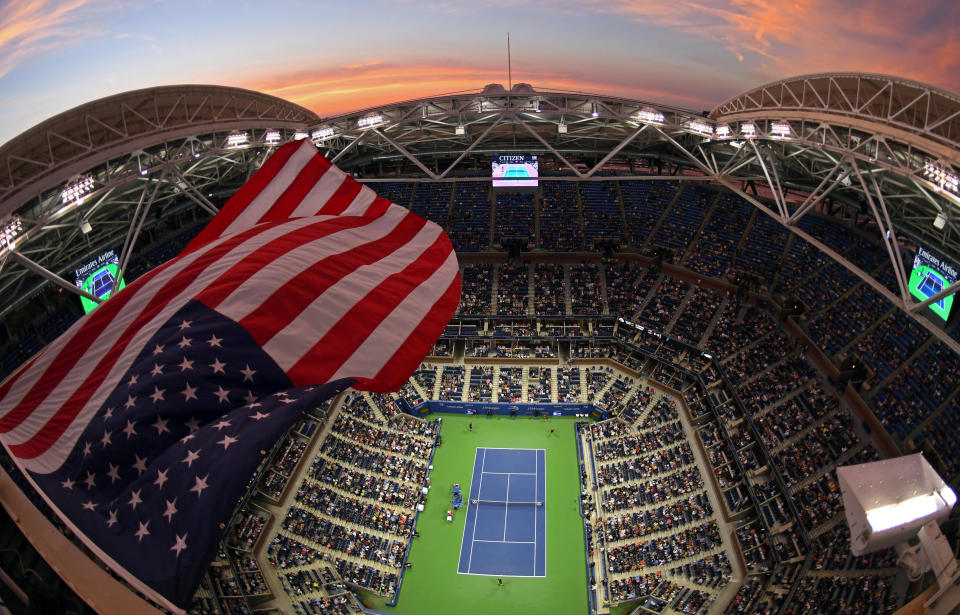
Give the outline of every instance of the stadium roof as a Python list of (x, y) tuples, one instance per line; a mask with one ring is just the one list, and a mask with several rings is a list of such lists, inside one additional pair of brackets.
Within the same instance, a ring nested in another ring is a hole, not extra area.
[[(368, 181), (452, 181), (466, 177), (488, 181), (490, 154), (525, 153), (541, 155), (541, 172), (561, 181), (597, 181), (610, 176), (709, 182), (729, 188), (854, 272), (955, 350), (960, 346), (920, 316), (906, 289), (908, 270), (896, 246), (926, 245), (954, 262), (960, 260), (960, 96), (924, 84), (882, 75), (835, 73), (797, 77), (760, 86), (706, 111), (687, 110), (651, 102), (580, 92), (538, 90), (526, 84), (488, 85), (479, 91), (401, 102), (324, 119), (281, 99), (243, 90), (206, 86), (180, 86), (136, 91), (92, 102), (46, 121), (0, 148), (0, 224), (6, 225), (14, 212), (23, 219), (17, 260), (43, 274), (39, 267), (61, 274), (100, 248), (120, 246), (123, 263), (144, 226), (152, 223), (151, 209), (167, 215), (178, 207), (216, 211), (217, 195), (228, 196), (278, 142), (308, 135), (334, 163)], [(895, 275), (874, 277), (797, 226), (807, 212), (828, 210), (868, 229), (887, 249)], [(30, 287), (25, 268), (11, 266), (4, 249), (0, 291), (17, 297)]]

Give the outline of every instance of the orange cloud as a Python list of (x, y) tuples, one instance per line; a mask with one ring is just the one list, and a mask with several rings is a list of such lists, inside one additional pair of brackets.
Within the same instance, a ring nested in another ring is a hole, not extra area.
[(100, 29), (91, 25), (91, 15), (119, 7), (118, 2), (111, 0), (69, 0), (58, 2), (54, 0), (10, 0), (0, 5), (0, 79), (20, 64), (36, 56), (102, 33)]
[[(488, 83), (508, 84), (503, 69), (450, 63), (446, 64), (409, 62), (401, 65), (369, 61), (342, 67), (319, 68), (285, 74), (271, 74), (249, 79), (239, 78), (237, 85), (277, 96), (311, 109), (322, 116), (331, 116), (400, 101), (460, 92), (478, 92)], [(618, 73), (607, 79), (594, 71), (584, 77), (575, 73), (528, 70), (514, 72), (514, 82), (528, 82), (538, 88), (572, 91), (601, 92), (607, 95), (618, 95), (697, 108), (708, 106), (701, 96), (679, 94), (675, 91), (625, 85)]]
[(864, 2), (838, 2), (834, 0), (676, 0), (671, 2), (653, 3), (630, 0), (589, 0), (591, 9), (628, 15), (638, 21), (672, 29), (678, 36), (704, 39), (722, 44), (737, 60), (750, 62), (759, 78), (772, 79), (808, 73), (850, 70), (893, 74), (960, 90), (960, 3), (935, 0), (868, 0)]

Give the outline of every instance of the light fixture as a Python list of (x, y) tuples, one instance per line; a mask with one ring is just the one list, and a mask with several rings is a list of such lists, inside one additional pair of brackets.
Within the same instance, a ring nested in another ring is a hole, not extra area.
[(936, 217), (933, 222), (933, 226), (939, 230), (942, 230), (945, 226), (948, 220), (948, 219), (943, 213), (939, 213)]
[(598, 109), (596, 103), (592, 103), (592, 111), (591, 113), (592, 117), (597, 118), (599, 115)]
[(372, 114), (359, 119), (357, 122), (358, 127), (362, 129), (375, 127), (383, 123), (383, 116), (379, 114)]
[(791, 132), (791, 125), (787, 122), (779, 121), (775, 121), (771, 123), (771, 133), (774, 137), (785, 138), (790, 136)]
[(927, 160), (924, 165), (924, 176), (931, 182), (937, 185), (941, 188), (946, 189), (956, 194), (960, 194), (960, 178), (955, 174), (944, 168), (932, 161)]
[(228, 135), (227, 142), (228, 146), (237, 148), (241, 147), (249, 142), (249, 137), (248, 133), (244, 131), (245, 132), (238, 132), (232, 133)]
[(714, 134), (714, 130), (712, 126), (704, 122), (697, 120), (692, 120), (687, 123), (687, 128), (696, 133), (706, 136), (711, 136)]
[(293, 139), (295, 140), (301, 140), (305, 139), (309, 136), (307, 132), (302, 130), (295, 131)]
[(140, 175), (142, 176), (146, 176), (148, 174), (149, 170), (146, 168), (142, 168), (140, 171)]
[(647, 123), (664, 124), (665, 118), (663, 114), (652, 108), (648, 107), (639, 111), (635, 116), (636, 119), (642, 122)]
[(464, 135), (465, 133), (465, 126), (462, 124), (458, 124), (455, 129), (455, 134), (458, 135)]
[(2, 232), (0, 232), (0, 248), (5, 248), (12, 251), (15, 247), (15, 238), (22, 234), (22, 230), (23, 228), (21, 219), (18, 217), (14, 217), (4, 227)]
[(265, 135), (264, 140), (265, 143), (273, 145), (279, 143), (281, 136), (279, 130), (268, 130)]
[(566, 134), (568, 130), (567, 124), (563, 121), (562, 120), (558, 123), (557, 127), (559, 135), (560, 134)]
[(319, 142), (324, 141), (331, 138), (335, 136), (335, 130), (331, 127), (327, 126), (314, 130), (311, 134), (311, 139), (315, 142)]
[(837, 477), (841, 492), (847, 523), (851, 532), (851, 551), (857, 556), (895, 545), (913, 538), (921, 527), (931, 521), (941, 522), (947, 519), (956, 501), (956, 495), (920, 453), (837, 468)]
[(752, 138), (755, 134), (755, 125), (751, 122), (745, 122), (741, 124), (740, 131), (743, 136), (747, 138)]
[(85, 220), (81, 220), (79, 225), (79, 229), (84, 235), (88, 234), (92, 231), (92, 227), (89, 222), (90, 221)]
[(79, 206), (83, 201), (87, 194), (93, 190), (94, 182), (92, 176), (88, 175), (76, 177), (73, 181), (67, 184), (61, 193), (61, 200), (65, 203), (72, 203)]
[(720, 138), (727, 138), (730, 134), (730, 129), (728, 125), (724, 124), (724, 125), (717, 126), (715, 131), (715, 135)]

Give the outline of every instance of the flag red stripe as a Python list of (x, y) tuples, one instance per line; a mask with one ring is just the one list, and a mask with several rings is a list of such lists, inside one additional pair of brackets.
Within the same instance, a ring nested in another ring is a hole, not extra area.
[(363, 215), (369, 217), (378, 217), (384, 214), (392, 204), (388, 199), (381, 197), (377, 197), (368, 207), (366, 211)]
[(360, 184), (348, 176), (343, 182), (334, 194), (318, 212), (325, 215), (339, 215), (345, 210), (364, 187)]
[(303, 200), (320, 179), (332, 166), (324, 157), (318, 155), (313, 157), (301, 171), (293, 182), (269, 210), (260, 218), (259, 222), (283, 221), (289, 218), (291, 214)]
[(438, 299), (417, 326), (397, 349), (374, 379), (362, 378), (352, 387), (358, 390), (365, 390), (382, 393), (398, 390), (417, 368), (443, 332), (449, 318), (459, 302), (461, 290), (461, 281), (459, 271), (456, 276), (442, 296)]
[[(45, 452), (63, 433), (76, 417), (110, 371), (133, 336), (162, 310), (172, 298), (177, 296), (212, 264), (219, 260), (233, 248), (265, 230), (258, 227), (242, 232), (212, 249), (166, 283), (153, 297), (141, 313), (127, 328), (108, 351), (104, 353), (94, 369), (72, 395), (34, 436), (22, 443), (10, 445), (11, 454), (24, 459), (33, 458)], [(28, 414), (67, 373), (68, 369), (50, 376), (56, 380), (48, 381), (44, 378), (39, 382), (44, 384), (43, 390), (28, 400), (16, 407), (18, 414), (26, 410)], [(287, 234), (259, 249), (270, 251), (269, 244), (285, 241)], [(242, 281), (230, 280), (229, 293)], [(1, 433), (8, 431), (8, 427), (4, 424)], [(112, 305), (112, 300), (105, 303), (103, 307)], [(314, 226), (322, 226), (324, 222), (317, 222)], [(225, 279), (222, 274), (218, 279)]]
[(348, 359), (379, 324), (403, 299), (410, 291), (418, 286), (440, 267), (452, 249), (448, 238), (442, 233), (418, 258), (403, 269), (390, 275), (348, 311), (342, 315), (323, 337), (299, 360), (286, 371), (294, 386), (324, 382), (330, 379), (340, 366)]
[[(347, 251), (324, 259), (290, 279), (278, 289), (255, 310), (238, 322), (262, 346), (297, 317), (306, 307), (343, 278), (362, 266), (376, 262), (409, 242), (427, 224), (424, 219), (408, 214), (388, 235), (372, 242), (367, 242)], [(309, 384), (316, 384), (325, 381), (316, 381)]]
[(201, 233), (187, 246), (182, 254), (188, 253), (218, 238), (229, 226), (276, 176), (281, 170), (290, 157), (294, 154), (301, 145), (303, 141), (293, 141), (280, 147), (228, 201), (207, 225)]

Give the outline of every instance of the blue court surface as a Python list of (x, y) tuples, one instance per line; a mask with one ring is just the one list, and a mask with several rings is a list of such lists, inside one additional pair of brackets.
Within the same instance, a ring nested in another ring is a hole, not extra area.
[(544, 577), (546, 573), (546, 509), (545, 486), (545, 451), (541, 449), (515, 449), (477, 448), (457, 573), (504, 577)]
[[(918, 285), (917, 290), (929, 298), (941, 291), (943, 288), (943, 279), (933, 271), (927, 271), (926, 275)], [(944, 299), (941, 299), (936, 302), (937, 307), (944, 308)]]

